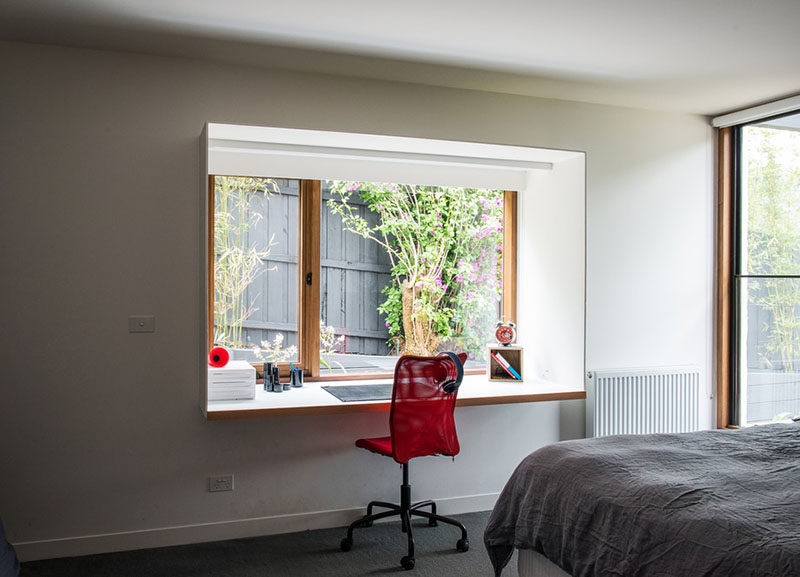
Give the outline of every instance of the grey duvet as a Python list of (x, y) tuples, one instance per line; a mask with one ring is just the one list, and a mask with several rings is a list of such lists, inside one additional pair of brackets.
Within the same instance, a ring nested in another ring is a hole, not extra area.
[(600, 576), (633, 577), (675, 577), (800, 576), (800, 424), (777, 424), (740, 430), (633, 436), (616, 436), (563, 442), (542, 448), (525, 458), (509, 479), (491, 515), (483, 538), (497, 576), (501, 575), (515, 547), (537, 551), (575, 577)]

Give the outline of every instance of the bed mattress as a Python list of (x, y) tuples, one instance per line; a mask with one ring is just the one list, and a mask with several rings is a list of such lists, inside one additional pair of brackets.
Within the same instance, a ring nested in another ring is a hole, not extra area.
[(518, 577), (570, 577), (570, 575), (551, 562), (541, 554), (528, 549), (519, 550), (518, 559)]

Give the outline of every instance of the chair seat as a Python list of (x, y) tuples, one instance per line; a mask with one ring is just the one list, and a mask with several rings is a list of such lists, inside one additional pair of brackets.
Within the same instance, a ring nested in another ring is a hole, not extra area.
[(384, 437), (358, 439), (355, 444), (357, 447), (366, 449), (372, 452), (380, 454), (385, 456), (392, 457), (393, 455), (391, 438), (389, 435)]

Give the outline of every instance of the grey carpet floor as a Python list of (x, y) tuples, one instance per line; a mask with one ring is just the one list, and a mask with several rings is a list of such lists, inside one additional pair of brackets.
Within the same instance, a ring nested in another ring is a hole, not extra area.
[[(488, 521), (489, 511), (455, 516), (467, 527), (470, 541), (470, 550), (460, 554), (454, 547), (461, 534), (457, 528), (442, 524), (437, 527), (428, 527), (425, 519), (414, 519), (413, 524), (416, 566), (407, 572), (399, 566), (400, 558), (406, 554), (406, 540), (397, 522), (377, 523), (371, 528), (355, 530), (353, 550), (344, 553), (339, 550), (339, 543), (345, 535), (345, 529), (327, 529), (243, 539), (58, 559), (23, 562), (20, 577), (236, 577), (376, 576), (381, 575), (491, 577), (493, 573), (483, 542), (483, 532)], [(516, 567), (515, 559), (508, 567)]]

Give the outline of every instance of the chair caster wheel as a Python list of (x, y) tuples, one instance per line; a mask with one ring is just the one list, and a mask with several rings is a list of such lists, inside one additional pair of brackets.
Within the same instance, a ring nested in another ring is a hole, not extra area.
[(428, 521), (428, 526), (430, 527), (434, 527), (438, 526), (438, 523), (436, 519), (432, 518), (431, 517)]
[(457, 542), (456, 547), (457, 551), (461, 552), (465, 552), (469, 550), (469, 540), (467, 539), (459, 539)]
[(341, 551), (346, 552), (351, 550), (352, 546), (352, 540), (347, 538), (343, 538), (340, 543), (340, 547)]
[(415, 564), (415, 560), (413, 557), (405, 556), (401, 558), (401, 566), (406, 570), (410, 570), (414, 568)]

